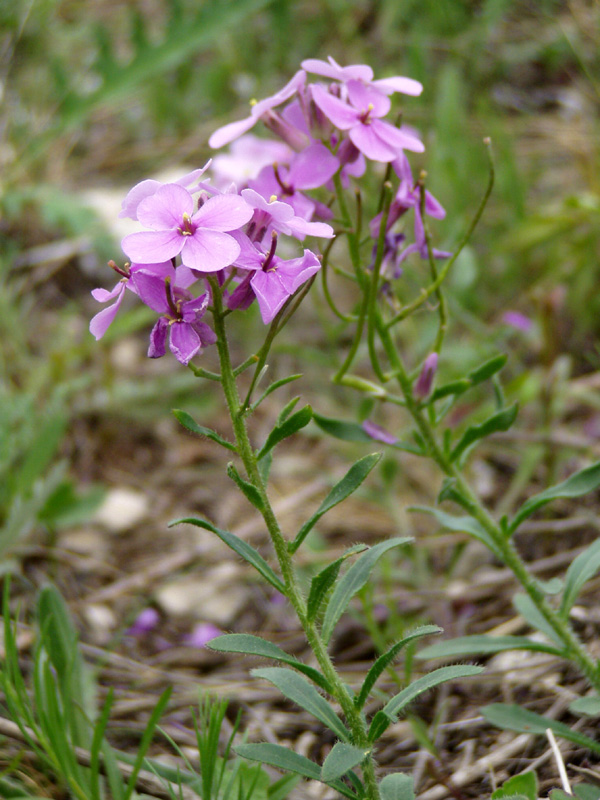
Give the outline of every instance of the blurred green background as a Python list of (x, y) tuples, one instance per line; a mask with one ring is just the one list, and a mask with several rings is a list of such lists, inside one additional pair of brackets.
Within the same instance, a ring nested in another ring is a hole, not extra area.
[[(97, 307), (88, 292), (97, 285), (113, 285), (106, 261), (119, 255), (119, 235), (113, 224), (123, 195), (133, 183), (164, 170), (197, 168), (209, 157), (207, 138), (216, 126), (245, 115), (250, 98), (267, 96), (287, 82), (303, 58), (334, 56), (341, 64), (370, 63), (377, 77), (404, 74), (423, 81), (423, 96), (406, 102), (405, 121), (419, 129), (428, 149), (412, 163), (427, 170), (429, 185), (449, 212), (434, 232), (437, 245), (451, 250), (467, 226), (488, 178), (483, 136), (493, 137), (498, 181), (486, 214), (450, 279), (449, 301), (454, 320), (443, 370), (479, 362), (497, 348), (511, 347), (515, 386), (530, 401), (543, 392), (544, 376), (534, 379), (536, 363), (549, 369), (566, 355), (569, 375), (585, 375), (599, 367), (600, 295), (596, 290), (600, 268), (599, 106), (600, 8), (593, 0), (357, 0), (219, 0), (138, 0), (122, 3), (111, 0), (4, 0), (0, 5), (1, 110), (0, 181), (0, 488), (0, 555), (41, 525), (51, 533), (89, 513), (101, 495), (76, 434), (83, 419), (86, 433), (97, 419), (160, 419), (175, 405), (209, 410), (210, 400), (198, 395), (193, 377), (171, 360), (148, 364), (142, 357), (152, 314), (132, 305), (98, 346), (86, 328)], [(331, 369), (339, 356), (293, 330), (288, 335), (306, 361)], [(502, 320), (507, 309), (527, 314), (534, 324), (528, 333), (515, 330)], [(421, 356), (420, 343), (405, 343)]]

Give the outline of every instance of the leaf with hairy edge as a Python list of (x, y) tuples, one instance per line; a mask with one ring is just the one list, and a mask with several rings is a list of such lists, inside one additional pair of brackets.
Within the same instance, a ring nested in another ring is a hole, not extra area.
[(573, 560), (567, 571), (565, 578), (565, 586), (560, 607), (560, 613), (564, 618), (568, 617), (570, 611), (579, 594), (586, 582), (592, 578), (600, 568), (600, 537)]
[(438, 642), (419, 651), (415, 656), (419, 659), (429, 659), (473, 655), (484, 655), (513, 650), (521, 650), (547, 653), (558, 656), (565, 655), (563, 651), (551, 645), (529, 639), (525, 637), (508, 636), (473, 635), (451, 639), (446, 641)]
[(315, 525), (324, 514), (350, 496), (362, 483), (381, 458), (381, 453), (375, 453), (366, 456), (355, 462), (346, 474), (330, 491), (317, 510), (302, 527), (289, 547), (291, 553), (295, 552)]
[(396, 721), (399, 714), (405, 707), (417, 697), (426, 691), (448, 681), (461, 678), (469, 677), (479, 674), (483, 671), (483, 667), (468, 665), (456, 665), (438, 669), (414, 681), (392, 699), (376, 714), (371, 723), (369, 734), (369, 740), (374, 741), (379, 738), (389, 725)]
[(377, 544), (362, 554), (337, 584), (329, 601), (323, 622), (322, 635), (325, 642), (329, 641), (337, 622), (345, 610), (352, 597), (365, 585), (377, 561), (384, 553), (393, 548), (413, 541), (412, 537), (396, 538)]
[(513, 598), (513, 605), (519, 614), (535, 629), (541, 632), (555, 643), (559, 648), (563, 648), (564, 644), (561, 638), (542, 614), (531, 598), (527, 595), (523, 593), (516, 593)]
[(341, 566), (345, 560), (351, 556), (364, 551), (369, 548), (364, 544), (360, 544), (350, 548), (340, 557), (330, 564), (316, 575), (312, 578), (307, 604), (307, 616), (309, 621), (313, 621), (319, 612), (328, 592), (335, 582), (339, 573)]
[(243, 540), (231, 533), (220, 529), (205, 520), (194, 518), (183, 518), (169, 522), (169, 527), (179, 524), (191, 524), (210, 531), (216, 534), (222, 541), (256, 569), (265, 579), (271, 585), (286, 596), (286, 591), (285, 586), (268, 564), (253, 547)]
[(261, 459), (280, 442), (302, 429), (311, 421), (313, 413), (311, 407), (308, 405), (293, 414), (280, 424), (275, 427), (269, 434), (265, 443), (257, 455), (257, 459)]
[(532, 712), (517, 705), (499, 703), (485, 706), (481, 709), (483, 716), (492, 724), (499, 728), (517, 732), (535, 734), (545, 736), (548, 728), (558, 736), (574, 743), (595, 753), (600, 754), (600, 743), (574, 730), (565, 724)]
[(173, 413), (179, 423), (189, 431), (207, 438), (234, 452), (238, 452), (236, 446), (211, 429), (200, 425), (185, 411), (178, 409), (173, 409)]
[(465, 516), (458, 517), (435, 508), (424, 506), (412, 506), (408, 510), (426, 513), (434, 516), (441, 526), (451, 531), (469, 533), (484, 544), (498, 557), (502, 560), (502, 556), (496, 544), (486, 530), (473, 517)]
[[(284, 770), (295, 773), (310, 779), (321, 780), (321, 769), (315, 762), (280, 745), (269, 743), (259, 743), (255, 744), (241, 744), (233, 747), (237, 755), (250, 760), (257, 761)], [(340, 781), (332, 781), (330, 785), (344, 796), (354, 800), (358, 796)]]
[(328, 783), (343, 776), (352, 769), (362, 763), (370, 751), (369, 749), (361, 748), (341, 742), (337, 742), (327, 756), (323, 764), (321, 771), (321, 781)]
[(480, 424), (469, 426), (459, 441), (450, 454), (450, 460), (455, 461), (461, 456), (466, 449), (481, 439), (497, 432), (501, 432), (509, 430), (516, 418), (518, 411), (518, 404), (515, 404), (495, 414)]
[(556, 499), (571, 498), (579, 497), (591, 492), (600, 487), (600, 460), (590, 466), (575, 473), (566, 480), (532, 497), (523, 504), (508, 527), (509, 534), (513, 533), (523, 521), (544, 505)]
[(328, 693), (332, 693), (332, 689), (323, 675), (315, 668), (301, 662), (295, 657), (290, 655), (273, 643), (254, 635), (233, 633), (222, 635), (211, 640), (206, 644), (208, 648), (219, 652), (240, 653), (273, 659), (287, 664), (300, 671)]
[(511, 797), (522, 796), (527, 800), (537, 800), (538, 796), (538, 781), (535, 771), (528, 771), (512, 777), (505, 781), (502, 786), (494, 791), (491, 796), (491, 800), (506, 800)]
[(273, 667), (252, 670), (253, 676), (264, 678), (270, 682), (280, 690), (283, 695), (310, 713), (330, 729), (343, 741), (349, 741), (350, 734), (325, 698), (310, 684), (302, 676), (285, 668)]
[(227, 466), (227, 474), (234, 482), (252, 505), (258, 510), (262, 512), (264, 511), (264, 503), (260, 493), (255, 486), (242, 478), (234, 464), (231, 461)]
[(373, 441), (360, 424), (326, 417), (314, 412), (313, 417), (316, 424), (327, 434), (334, 437), (345, 441), (360, 442), (371, 442)]
[(596, 717), (600, 716), (600, 698), (597, 694), (576, 698), (569, 706), (569, 711), (574, 714), (592, 717)]
[(401, 773), (395, 773), (386, 776), (382, 779), (379, 785), (381, 800), (415, 800), (414, 785), (412, 776)]
[(443, 629), (434, 625), (425, 625), (417, 628), (391, 647), (388, 651), (377, 659), (369, 671), (362, 686), (359, 694), (355, 699), (355, 705), (358, 709), (362, 708), (368, 697), (371, 690), (379, 677), (383, 672), (393, 661), (399, 652), (410, 642), (424, 636), (443, 632)]

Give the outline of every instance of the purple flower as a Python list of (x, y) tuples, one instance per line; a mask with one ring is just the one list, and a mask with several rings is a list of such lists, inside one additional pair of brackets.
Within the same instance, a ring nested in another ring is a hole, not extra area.
[(149, 607), (142, 610), (133, 623), (125, 632), (126, 635), (137, 637), (143, 636), (153, 630), (157, 625), (160, 619), (159, 613), (153, 608)]
[(317, 272), (322, 267), (318, 256), (306, 249), (302, 257), (285, 261), (275, 255), (277, 237), (273, 233), (271, 250), (267, 255), (253, 246), (244, 248), (235, 266), (252, 272), (251, 276), (245, 278), (228, 299), (228, 308), (249, 306), (254, 296), (257, 300), (263, 322), (267, 325), (272, 321), (288, 299), (296, 292), (298, 288)]
[(433, 385), (433, 381), (437, 370), (438, 362), (438, 353), (434, 352), (427, 356), (425, 360), (420, 374), (414, 386), (414, 396), (421, 400), (425, 399), (430, 393)]
[[(142, 200), (155, 194), (158, 189), (165, 184), (153, 179), (146, 179), (135, 185), (129, 192), (123, 201), (119, 218), (129, 218), (137, 220), (137, 209)], [(211, 160), (209, 160), (204, 167), (193, 171), (174, 182), (184, 187), (188, 187), (197, 182), (198, 180), (211, 164)]]
[(251, 114), (246, 119), (231, 123), (220, 128), (212, 134), (209, 140), (209, 146), (213, 148), (219, 148), (231, 142), (248, 131), (262, 118), (269, 114), (273, 108), (283, 103), (295, 94), (305, 81), (306, 73), (300, 69), (289, 82), (278, 92), (272, 96), (252, 104)]
[(237, 195), (228, 194), (211, 197), (194, 213), (194, 200), (189, 191), (177, 184), (165, 184), (141, 201), (137, 209), (138, 221), (153, 230), (127, 235), (122, 242), (123, 251), (133, 260), (149, 263), (164, 261), (180, 254), (184, 265), (199, 272), (216, 272), (231, 264), (239, 254), (239, 247), (234, 239), (225, 231), (232, 231), (247, 223), (252, 215), (252, 209)]
[(172, 268), (170, 262), (155, 264), (132, 264), (120, 269), (112, 260), (108, 264), (117, 272), (123, 276), (111, 291), (101, 288), (95, 289), (91, 293), (95, 300), (102, 303), (114, 300), (112, 304), (96, 314), (90, 322), (89, 329), (92, 334), (98, 340), (103, 337), (106, 331), (115, 318), (124, 297), (125, 289), (137, 293), (130, 277), (139, 269), (147, 269), (164, 278)]
[(516, 311), (508, 311), (504, 313), (502, 318), (504, 323), (509, 325), (523, 332), (527, 332), (532, 329), (533, 324), (532, 320), (528, 317), (520, 312)]
[(376, 161), (389, 162), (397, 159), (401, 150), (406, 149), (418, 152), (424, 152), (424, 146), (420, 140), (413, 135), (381, 120), (389, 111), (391, 106), (389, 98), (377, 91), (371, 89), (359, 81), (352, 80), (347, 83), (348, 104), (328, 92), (322, 86), (313, 85), (311, 89), (314, 102), (334, 125), (341, 130), (348, 130), (348, 135), (355, 146), (368, 158)]
[(232, 182), (240, 188), (247, 185), (248, 181), (257, 177), (263, 168), (276, 162), (287, 164), (293, 156), (293, 151), (283, 142), (261, 139), (251, 134), (247, 134), (232, 143), (229, 153), (225, 153), (215, 156), (212, 162), (212, 172), (216, 175), (219, 186), (225, 186)]
[(273, 230), (286, 235), (291, 235), (301, 240), (307, 235), (325, 238), (333, 238), (334, 234), (333, 228), (328, 224), (320, 222), (312, 222), (295, 215), (292, 206), (273, 197), (267, 200), (254, 190), (249, 188), (242, 191), (242, 197), (254, 210), (252, 221), (247, 231), (247, 235), (254, 241), (261, 242), (269, 231)]
[(208, 304), (208, 297), (206, 293), (194, 299), (190, 292), (176, 284), (175, 271), (171, 266), (171, 273), (163, 277), (145, 269), (138, 270), (132, 278), (136, 290), (141, 300), (152, 309), (162, 315), (151, 332), (148, 356), (152, 358), (162, 357), (166, 350), (166, 338), (169, 333), (169, 346), (174, 356), (185, 365), (207, 345), (212, 344), (216, 341), (215, 334), (202, 319)]
[(399, 439), (381, 426), (369, 420), (365, 420), (362, 424), (362, 427), (366, 434), (373, 439), (380, 442), (391, 445), (398, 443)]
[(200, 623), (194, 627), (192, 633), (184, 637), (184, 642), (189, 646), (199, 648), (203, 648), (211, 640), (221, 635), (224, 632), (211, 623)]
[(414, 96), (420, 95), (423, 88), (422, 84), (414, 79), (398, 76), (373, 81), (373, 72), (371, 67), (367, 65), (353, 65), (342, 68), (330, 55), (327, 62), (316, 59), (307, 59), (301, 63), (302, 68), (309, 73), (316, 74), (346, 83), (350, 81), (359, 81), (387, 95), (398, 92)]

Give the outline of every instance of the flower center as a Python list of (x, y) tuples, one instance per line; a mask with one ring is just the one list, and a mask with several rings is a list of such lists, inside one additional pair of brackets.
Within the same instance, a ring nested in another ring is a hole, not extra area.
[(177, 229), (183, 236), (190, 236), (194, 234), (195, 228), (188, 213), (184, 213), (182, 226)]
[(359, 118), (363, 124), (371, 124), (372, 121), (370, 117), (372, 111), (374, 107), (370, 102), (366, 110), (362, 112)]

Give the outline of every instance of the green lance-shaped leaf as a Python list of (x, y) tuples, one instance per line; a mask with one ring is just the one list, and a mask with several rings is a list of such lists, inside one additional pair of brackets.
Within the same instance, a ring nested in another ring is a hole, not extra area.
[(498, 354), (485, 362), (473, 370), (467, 375), (472, 385), (477, 385), (487, 380), (492, 377), (504, 367), (508, 358), (506, 354)]
[(429, 514), (435, 517), (441, 526), (451, 531), (468, 533), (483, 543), (498, 557), (502, 560), (502, 556), (496, 544), (489, 534), (477, 520), (469, 516), (464, 516), (458, 517), (438, 509), (426, 506), (414, 506), (409, 508), (410, 511), (417, 511)]
[(301, 662), (293, 656), (288, 654), (275, 644), (254, 635), (253, 634), (225, 634), (214, 639), (207, 643), (208, 648), (219, 652), (240, 653), (273, 659), (287, 664), (305, 675), (328, 693), (332, 693), (331, 687), (323, 675), (315, 668)]
[(308, 534), (323, 515), (350, 496), (362, 483), (381, 458), (381, 453), (376, 453), (366, 456), (355, 462), (343, 478), (334, 486), (316, 511), (302, 527), (289, 547), (290, 552), (294, 553), (302, 543)]
[(370, 748), (362, 748), (342, 742), (337, 742), (327, 756), (323, 764), (321, 771), (321, 780), (327, 784), (343, 776), (352, 769), (362, 763), (370, 752)]
[[(259, 743), (255, 744), (244, 744), (238, 745), (233, 748), (237, 755), (247, 759), (255, 761), (297, 774), (310, 779), (321, 780), (321, 770), (319, 765), (305, 757), (290, 750), (280, 745), (269, 743)], [(357, 795), (348, 788), (345, 784), (338, 780), (334, 780), (329, 784), (344, 796), (355, 800)]]
[(369, 732), (369, 741), (375, 741), (380, 737), (390, 724), (396, 721), (399, 714), (404, 708), (418, 696), (432, 688), (450, 680), (474, 676), (482, 672), (483, 667), (468, 665), (455, 665), (457, 666), (442, 667), (414, 681), (387, 703), (375, 716), (372, 721)]
[(513, 776), (504, 782), (502, 786), (494, 791), (491, 796), (491, 800), (504, 800), (516, 796), (522, 796), (527, 800), (537, 800), (538, 796), (538, 782), (536, 774), (533, 770), (517, 775)]
[(574, 714), (592, 717), (596, 717), (600, 716), (600, 696), (596, 694), (578, 698), (569, 705), (569, 711)]
[(435, 643), (419, 651), (416, 657), (420, 659), (427, 659), (457, 657), (462, 657), (472, 655), (484, 655), (513, 650), (521, 650), (547, 653), (558, 656), (563, 655), (562, 650), (545, 643), (535, 641), (525, 637), (507, 636), (472, 635)]
[(442, 385), (434, 390), (430, 398), (429, 402), (434, 402), (449, 396), (457, 396), (462, 394), (472, 387), (472, 382), (468, 379), (459, 379)]
[(265, 443), (258, 453), (256, 458), (261, 459), (280, 442), (292, 435), (304, 427), (311, 421), (313, 414), (311, 407), (307, 405), (287, 418), (270, 432)]
[(289, 699), (310, 713), (330, 729), (343, 741), (348, 741), (351, 736), (340, 719), (330, 705), (314, 687), (300, 675), (285, 668), (272, 667), (253, 670), (252, 675), (263, 678), (269, 681), (274, 685)]
[(415, 800), (414, 783), (412, 776), (401, 773), (386, 775), (381, 781), (379, 785), (380, 794), (382, 800)]
[(594, 542), (585, 550), (577, 556), (568, 568), (565, 578), (565, 586), (560, 607), (560, 613), (564, 618), (568, 617), (569, 612), (586, 582), (592, 578), (600, 568), (600, 538)]
[(509, 534), (513, 533), (523, 521), (540, 508), (556, 499), (571, 498), (582, 496), (600, 487), (600, 460), (590, 466), (579, 471), (571, 476), (567, 480), (532, 497), (523, 504), (508, 527)]
[(518, 411), (518, 404), (515, 404), (495, 414), (480, 424), (469, 426), (459, 441), (450, 454), (451, 461), (456, 461), (463, 453), (466, 449), (481, 439), (497, 432), (501, 432), (509, 430), (516, 418)]
[(227, 466), (227, 474), (235, 483), (252, 505), (260, 511), (263, 512), (265, 507), (264, 504), (263, 499), (258, 489), (252, 484), (242, 478), (234, 464), (231, 461)]
[(330, 564), (316, 575), (312, 578), (307, 604), (307, 616), (309, 621), (313, 621), (319, 612), (326, 597), (328, 592), (334, 584), (344, 561), (351, 556), (368, 549), (366, 544), (359, 544), (350, 548), (340, 557)]
[(337, 584), (329, 601), (323, 622), (322, 633), (324, 641), (328, 642), (339, 619), (344, 612), (353, 596), (365, 585), (373, 568), (380, 557), (389, 550), (412, 541), (412, 537), (396, 538), (377, 544), (362, 554)]
[(174, 409), (173, 414), (181, 425), (191, 432), (205, 437), (217, 443), (225, 448), (234, 452), (238, 452), (236, 446), (211, 429), (200, 425), (185, 411), (178, 409)]
[(417, 628), (391, 647), (388, 651), (377, 659), (369, 671), (361, 688), (360, 692), (355, 699), (355, 704), (358, 709), (362, 708), (376, 682), (385, 669), (391, 664), (399, 652), (410, 642), (427, 635), (441, 633), (443, 629), (434, 625), (425, 625)]
[(280, 379), (270, 384), (257, 401), (252, 404), (252, 410), (254, 410), (262, 403), (265, 398), (278, 389), (302, 377), (302, 374), (294, 374)]
[(286, 591), (285, 586), (268, 564), (252, 546), (232, 533), (220, 529), (205, 520), (194, 518), (182, 518), (169, 523), (169, 527), (184, 523), (191, 524), (210, 531), (216, 534), (222, 541), (256, 569), (270, 585), (286, 596)]
[(520, 615), (535, 629), (541, 632), (555, 643), (562, 650), (564, 644), (561, 638), (542, 614), (531, 598), (527, 595), (523, 593), (518, 593), (512, 598), (513, 605)]
[(481, 708), (482, 715), (492, 724), (499, 728), (517, 732), (535, 734), (545, 736), (548, 728), (558, 736), (574, 743), (595, 753), (600, 754), (600, 743), (572, 729), (566, 724), (547, 718), (516, 705), (506, 704), (492, 704)]
[(356, 442), (371, 442), (373, 441), (360, 424), (323, 416), (313, 412), (313, 418), (316, 423), (323, 431), (329, 435), (342, 440)]

